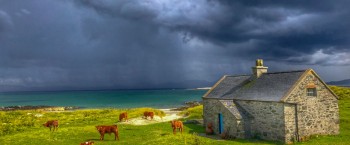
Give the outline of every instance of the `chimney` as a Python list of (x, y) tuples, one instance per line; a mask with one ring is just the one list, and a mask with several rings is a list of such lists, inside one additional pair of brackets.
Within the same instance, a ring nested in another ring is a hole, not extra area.
[(254, 67), (252, 67), (252, 71), (254, 76), (257, 78), (259, 78), (263, 73), (267, 73), (267, 71), (268, 67), (264, 67), (263, 64), (263, 60), (261, 59), (257, 59), (256, 62), (256, 66)]

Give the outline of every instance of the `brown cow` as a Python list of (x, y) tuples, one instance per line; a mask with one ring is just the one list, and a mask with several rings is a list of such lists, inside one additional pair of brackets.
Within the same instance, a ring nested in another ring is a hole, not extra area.
[(206, 134), (210, 135), (214, 134), (213, 125), (211, 122), (207, 124), (206, 133)]
[(115, 135), (115, 140), (118, 138), (119, 141), (119, 136), (118, 129), (117, 125), (113, 125), (107, 126), (99, 125), (101, 126), (96, 126), (96, 128), (99, 132), (101, 136), (100, 135), (100, 140), (104, 140), (104, 134), (107, 133), (109, 134), (114, 133)]
[(47, 121), (44, 125), (43, 123), (43, 126), (51, 128), (50, 129), (50, 132), (52, 127), (53, 127), (53, 131), (55, 131), (55, 128), (57, 132), (58, 128), (58, 124), (59, 126), (58, 120), (49, 120), (51, 121)]
[(179, 132), (180, 130), (182, 135), (183, 129), (183, 125), (182, 121), (174, 120), (172, 121), (171, 122), (172, 125), (171, 125), (173, 129), (173, 133), (176, 134), (176, 130), (177, 128)]
[(92, 141), (88, 141), (80, 143), (80, 145), (93, 145), (95, 143)]
[(119, 116), (119, 121), (121, 122), (124, 118), (126, 122), (128, 121), (128, 117), (127, 112), (123, 112), (125, 113), (121, 113)]
[(152, 118), (150, 119), (153, 120), (154, 114), (154, 112), (151, 112), (145, 111), (144, 114), (145, 119), (148, 119), (148, 117)]

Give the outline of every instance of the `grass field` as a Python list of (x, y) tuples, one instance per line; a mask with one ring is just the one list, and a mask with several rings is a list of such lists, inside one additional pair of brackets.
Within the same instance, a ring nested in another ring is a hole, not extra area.
[[(20, 111), (0, 112), (0, 145), (59, 145), (77, 145), (81, 142), (90, 140), (94, 141), (96, 145), (121, 144), (128, 144), (132, 145), (141, 144), (164, 144), (168, 145), (175, 144), (217, 144), (221, 145), (232, 144), (243, 144), (247, 145), (260, 144), (278, 144), (280, 143), (255, 140), (219, 140), (208, 138), (203, 136), (204, 130), (203, 126), (192, 124), (185, 124), (185, 132), (182, 134), (173, 135), (170, 123), (166, 122), (140, 126), (122, 124), (118, 124), (117, 121), (120, 112), (127, 111), (130, 118), (141, 116), (145, 110), (153, 110), (159, 115), (164, 115), (163, 112), (149, 108), (138, 108), (136, 109), (121, 110), (113, 109), (89, 110), (82, 110), (70, 112), (51, 112), (29, 111)], [(331, 87), (340, 98), (339, 102), (341, 122), (340, 123), (340, 135), (334, 136), (322, 136), (314, 137), (310, 140), (306, 142), (296, 144), (326, 144), (324, 145), (342, 144), (346, 145), (350, 143), (350, 88)], [(120, 141), (114, 141), (114, 136), (106, 134), (105, 141), (99, 141), (99, 134), (96, 129), (95, 125), (105, 125), (114, 124), (118, 125), (120, 132)], [(191, 114), (187, 119), (200, 119), (202, 114), (202, 106), (198, 106), (184, 111), (182, 114)], [(48, 128), (44, 128), (42, 124), (51, 119), (57, 119), (61, 122), (58, 132), (50, 132)]]

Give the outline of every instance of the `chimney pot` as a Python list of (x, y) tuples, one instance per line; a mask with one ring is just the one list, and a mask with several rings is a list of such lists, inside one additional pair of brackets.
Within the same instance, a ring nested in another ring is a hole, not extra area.
[(254, 76), (256, 77), (254, 78), (259, 78), (263, 73), (267, 73), (267, 71), (268, 67), (264, 67), (263, 64), (263, 59), (257, 59), (256, 62), (256, 66), (254, 67), (252, 67), (252, 71)]

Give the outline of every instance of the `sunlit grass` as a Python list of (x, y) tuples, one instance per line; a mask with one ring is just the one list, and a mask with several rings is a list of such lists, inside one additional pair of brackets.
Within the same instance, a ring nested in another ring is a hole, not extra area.
[(200, 106), (196, 106), (192, 108), (189, 108), (181, 112), (180, 114), (184, 115), (188, 115), (187, 119), (202, 119), (203, 109), (203, 105), (198, 105)]
[[(204, 136), (204, 126), (193, 124), (185, 124), (184, 134), (173, 135), (171, 127), (169, 122), (158, 123), (154, 124), (138, 126), (123, 124), (118, 124), (119, 113), (127, 111), (129, 118), (133, 118), (142, 116), (144, 111), (155, 111), (155, 115), (165, 115), (162, 111), (149, 108), (137, 108), (135, 109), (109, 109), (87, 110), (81, 110), (70, 112), (53, 112), (31, 111), (18, 111), (0, 112), (0, 145), (58, 145), (76, 145), (81, 142), (90, 140), (94, 141), (96, 145), (121, 144), (128, 144), (133, 145), (144, 144), (157, 145), (161, 144), (172, 145), (213, 144), (223, 145), (230, 144), (242, 144), (246, 145), (263, 144), (278, 144), (273, 142), (254, 140), (244, 140), (240, 139), (232, 140), (219, 140), (208, 138)], [(311, 140), (296, 144), (325, 145), (342, 144), (347, 145), (350, 141), (350, 103), (349, 88), (332, 87), (341, 99), (339, 100), (340, 114), (340, 135), (332, 136), (314, 136)], [(99, 135), (94, 126), (102, 124), (108, 125), (117, 123), (120, 131), (120, 141), (114, 141), (113, 135), (105, 134), (105, 141), (99, 141)], [(189, 116), (182, 120), (195, 119), (202, 119), (202, 106), (198, 106), (184, 111), (180, 114), (188, 114)], [(51, 119), (59, 119), (60, 126), (57, 132), (50, 132), (48, 128), (43, 127), (42, 124)]]

